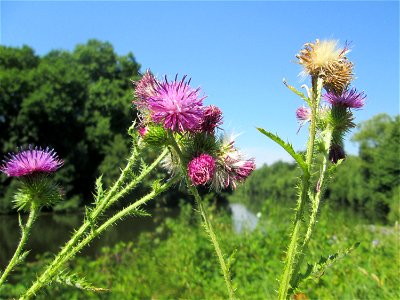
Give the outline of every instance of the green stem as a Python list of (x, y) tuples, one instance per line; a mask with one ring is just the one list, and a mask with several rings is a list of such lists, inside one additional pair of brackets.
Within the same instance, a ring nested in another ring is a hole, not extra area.
[[(92, 231), (82, 240), (69, 251), (66, 256), (63, 257), (59, 265), (61, 265), (76, 255), (79, 251), (112, 225), (134, 211), (139, 207), (163, 192), (169, 188), (177, 182), (178, 176), (170, 180), (166, 183), (154, 189), (148, 194), (117, 213), (111, 217), (101, 225)], [(20, 297), (20, 300), (29, 299), (36, 294), (37, 291), (44, 286), (42, 282), (38, 280), (32, 286), (24, 295)], [(52, 274), (58, 271), (58, 269), (53, 269)]]
[(185, 161), (182, 153), (179, 146), (176, 142), (175, 138), (171, 134), (170, 138), (171, 144), (173, 148), (176, 152), (180, 159), (181, 163), (181, 168), (184, 175), (185, 181), (190, 193), (194, 196), (196, 203), (204, 225), (206, 232), (209, 236), (211, 240), (212, 244), (217, 255), (218, 259), (224, 278), (227, 289), (228, 290), (229, 298), (231, 300), (235, 299), (234, 294), (234, 289), (231, 282), (231, 278), (229, 268), (225, 261), (221, 248), (218, 242), (217, 238), (210, 221), (207, 213), (202, 203), (202, 200), (195, 186), (192, 185), (189, 178), (186, 167), (185, 166), (187, 165)]
[(297, 207), (294, 221), (294, 225), (288, 249), (286, 256), (284, 268), (278, 292), (278, 299), (282, 300), (287, 299), (293, 276), (297, 267), (296, 262), (298, 254), (302, 252), (299, 242), (302, 221), (309, 189), (311, 169), (313, 161), (316, 130), (316, 122), (317, 116), (316, 116), (321, 97), (322, 83), (322, 78), (313, 78), (313, 87), (311, 103), (311, 117), (309, 131), (309, 137), (307, 146), (306, 159), (307, 172), (303, 172), (301, 179), (301, 190), (297, 205)]
[(327, 167), (329, 160), (329, 151), (331, 143), (332, 134), (332, 130), (328, 130), (324, 142), (325, 152), (320, 173), (320, 176), (318, 180), (318, 185), (316, 193), (312, 199), (312, 210), (308, 227), (302, 246), (303, 249), (306, 249), (307, 246), (312, 234), (316, 221), (317, 215), (319, 210), (319, 206), (323, 190), (324, 190), (325, 178)]
[[(47, 284), (60, 268), (66, 261), (65, 257), (71, 257), (69, 254), (73, 248), (79, 241), (87, 230), (92, 227), (92, 225), (103, 212), (110, 206), (130, 191), (139, 183), (155, 168), (168, 152), (165, 148), (164, 150), (151, 165), (143, 170), (139, 176), (138, 176), (118, 192), (126, 178), (130, 174), (130, 169), (133, 165), (137, 154), (135, 150), (129, 159), (127, 165), (122, 172), (119, 178), (110, 191), (94, 208), (89, 217), (73, 235), (69, 241), (64, 246), (55, 258), (42, 274), (25, 293), (20, 299), (27, 299), (31, 297), (46, 284)], [(25, 298), (27, 294), (28, 298)]]
[(13, 268), (19, 263), (20, 263), (24, 256), (20, 256), (20, 254), (24, 247), (30, 232), (32, 225), (34, 222), (38, 214), (39, 210), (39, 208), (35, 205), (37, 204), (32, 203), (31, 206), (29, 215), (25, 226), (23, 226), (20, 222), (21, 232), (21, 238), (16, 250), (8, 265), (3, 273), (0, 278), (0, 286), (2, 285)]

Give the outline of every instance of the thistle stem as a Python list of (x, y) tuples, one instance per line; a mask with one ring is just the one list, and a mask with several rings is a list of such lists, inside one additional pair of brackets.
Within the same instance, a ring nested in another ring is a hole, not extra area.
[[(160, 194), (169, 188), (177, 182), (178, 177), (174, 177), (166, 183), (154, 189), (148, 194), (117, 213), (111, 217), (102, 224), (92, 231), (82, 240), (69, 251), (63, 258), (60, 262), (61, 265), (73, 257), (88, 244), (95, 238), (111, 226), (121, 219), (134, 211), (139, 207)], [(30, 299), (36, 292), (37, 288), (40, 288), (40, 281), (38, 281), (19, 299)]]
[(181, 168), (184, 175), (185, 181), (189, 191), (194, 197), (205, 228), (206, 232), (209, 236), (212, 244), (217, 255), (220, 267), (222, 271), (227, 289), (228, 290), (229, 298), (231, 300), (235, 299), (234, 294), (234, 289), (231, 282), (231, 278), (229, 268), (226, 263), (220, 246), (207, 213), (203, 205), (201, 197), (198, 192), (195, 186), (192, 185), (189, 178), (186, 167), (187, 163), (185, 161), (182, 153), (179, 146), (174, 138), (171, 133), (170, 137), (171, 145), (179, 157), (181, 162)]
[(21, 233), (21, 238), (16, 250), (14, 254), (6, 268), (0, 278), (0, 286), (2, 285), (13, 268), (19, 263), (20, 263), (24, 256), (20, 256), (20, 254), (23, 249), (25, 245), (31, 229), (32, 225), (34, 222), (37, 216), (39, 211), (39, 207), (34, 203), (32, 203), (30, 208), (30, 212), (25, 227), (20, 221)]
[(104, 199), (100, 200), (88, 217), (78, 230), (73, 235), (70, 240), (66, 243), (62, 249), (42, 274), (25, 293), (20, 299), (28, 299), (36, 294), (44, 285), (48, 283), (51, 279), (59, 270), (66, 261), (72, 257), (70, 254), (75, 245), (77, 244), (87, 230), (93, 226), (92, 224), (97, 220), (98, 216), (102, 214), (108, 207), (130, 191), (146, 176), (155, 168), (168, 152), (165, 148), (164, 150), (151, 165), (143, 170), (140, 175), (133, 180), (122, 189), (118, 191), (129, 174), (130, 169), (133, 165), (138, 153), (134, 150), (131, 157), (129, 158), (128, 163), (122, 172), (119, 178)]
[(322, 83), (322, 78), (312, 78), (312, 85), (311, 110), (311, 117), (309, 131), (309, 136), (307, 145), (306, 160), (307, 172), (303, 172), (301, 179), (301, 190), (297, 205), (296, 214), (295, 213), (294, 225), (288, 249), (286, 256), (283, 274), (281, 278), (278, 294), (278, 299), (283, 300), (287, 299), (293, 276), (296, 272), (297, 266), (296, 260), (299, 253), (302, 253), (302, 247), (299, 243), (300, 234), (303, 216), (304, 212), (310, 184), (310, 177), (313, 160), (315, 143), (317, 111), (321, 97)]

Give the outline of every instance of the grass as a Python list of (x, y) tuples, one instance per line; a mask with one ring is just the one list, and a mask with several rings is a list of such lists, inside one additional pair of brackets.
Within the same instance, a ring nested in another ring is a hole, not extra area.
[[(159, 226), (155, 232), (143, 233), (135, 243), (120, 243), (112, 247), (103, 248), (101, 254), (97, 258), (79, 257), (68, 267), (75, 273), (85, 276), (86, 280), (98, 287), (109, 288), (110, 292), (96, 293), (56, 284), (39, 295), (38, 299), (227, 299), (225, 287), (214, 252), (195, 213), (190, 206), (183, 206), (179, 217), (174, 219), (168, 218)], [(323, 212), (319, 219), (309, 250), (310, 263), (318, 261), (321, 255), (325, 256), (347, 248), (357, 242), (362, 243), (355, 251), (337, 262), (320, 277), (303, 284), (295, 299), (400, 299), (399, 242), (399, 226), (387, 227), (369, 224), (367, 220), (349, 212), (333, 210), (323, 206)], [(235, 253), (231, 268), (237, 297), (241, 299), (273, 299), (277, 297), (276, 291), (283, 264), (284, 252), (290, 227), (291, 208), (283, 204), (268, 203), (262, 211), (260, 221), (255, 231), (238, 234), (234, 233), (229, 215), (223, 212), (212, 211), (212, 220), (225, 253)], [(8, 298), (13, 297), (31, 281), (33, 276), (47, 260), (45, 255), (36, 262), (18, 270), (17, 284), (7, 286), (0, 292)]]

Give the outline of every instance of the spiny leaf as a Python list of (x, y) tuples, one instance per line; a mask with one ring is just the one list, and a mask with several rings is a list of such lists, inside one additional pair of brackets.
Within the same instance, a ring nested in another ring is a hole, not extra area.
[(360, 245), (359, 241), (352, 246), (342, 251), (339, 251), (326, 257), (321, 256), (318, 262), (312, 265), (307, 263), (307, 269), (304, 274), (300, 274), (296, 276), (293, 281), (292, 286), (292, 290), (296, 290), (301, 282), (315, 278), (319, 278), (323, 275), (327, 268), (340, 259), (351, 253), (354, 250)]
[(108, 289), (95, 287), (90, 283), (85, 280), (85, 278), (81, 278), (77, 275), (79, 274), (73, 273), (71, 274), (65, 271), (63, 271), (57, 276), (53, 279), (53, 283), (54, 282), (77, 288), (79, 289), (92, 291), (97, 292), (102, 292), (109, 291)]
[(102, 182), (102, 176), (104, 175), (100, 175), (96, 180), (95, 185), (95, 203), (97, 203), (103, 198), (104, 194)]
[(307, 166), (302, 157), (300, 154), (296, 153), (291, 144), (287, 143), (284, 141), (278, 136), (272, 133), (261, 128), (257, 128), (261, 133), (265, 135), (278, 144), (292, 156), (301, 168), (302, 169), (304, 173), (308, 173)]
[(150, 216), (152, 215), (143, 209), (136, 209), (132, 211), (128, 214), (126, 215), (134, 216), (138, 216), (136, 217), (140, 216), (144, 217), (146, 216)]
[(22, 254), (21, 253), (18, 257), (16, 264), (19, 264), (24, 261), (27, 256), (30, 252), (30, 250), (26, 250), (28, 251), (24, 251)]
[(311, 105), (311, 102), (309, 98), (307, 97), (302, 93), (292, 86), (287, 83), (285, 79), (283, 79), (283, 82), (287, 88), (288, 88), (293, 92), (300, 97), (306, 102), (310, 105)]
[(232, 264), (235, 262), (236, 258), (237, 249), (236, 250), (235, 248), (229, 257), (227, 261), (227, 267), (229, 271), (230, 269)]

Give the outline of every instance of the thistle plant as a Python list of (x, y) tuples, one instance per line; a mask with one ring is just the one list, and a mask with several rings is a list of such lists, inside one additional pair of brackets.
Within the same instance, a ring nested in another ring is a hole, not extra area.
[(18, 178), (21, 185), (14, 198), (15, 207), (20, 211), (30, 212), (28, 218), (24, 225), (19, 214), (19, 224), (21, 231), (21, 237), (16, 250), (8, 265), (2, 273), (0, 279), (0, 287), (5, 281), (9, 274), (15, 266), (23, 262), (29, 251), (23, 251), (33, 224), (38, 216), (41, 207), (46, 206), (50, 206), (61, 200), (61, 191), (58, 186), (53, 180), (51, 175), (64, 164), (63, 162), (53, 150), (48, 148), (44, 149), (36, 147), (34, 148), (30, 146), (28, 149), (22, 149), (17, 153), (10, 153), (0, 168), (0, 171), (4, 173), (8, 176)]
[[(206, 231), (214, 247), (227, 287), (230, 299), (234, 299), (234, 293), (229, 272), (229, 263), (224, 256), (196, 186), (207, 186), (218, 191), (230, 187), (235, 188), (237, 184), (244, 181), (256, 167), (253, 159), (247, 159), (235, 148), (233, 139), (217, 133), (222, 123), (222, 111), (216, 106), (203, 106), (204, 95), (200, 95), (200, 88), (193, 89), (185, 76), (180, 80), (169, 81), (166, 77), (162, 80), (158, 79), (148, 70), (139, 82), (134, 82), (136, 99), (132, 102), (137, 108), (140, 122), (131, 126), (128, 131), (132, 144), (131, 152), (126, 165), (119, 177), (110, 188), (104, 190), (101, 175), (96, 181), (93, 205), (86, 207), (82, 225), (74, 231), (70, 239), (19, 299), (30, 299), (45, 287), (54, 284), (63, 284), (83, 289), (101, 292), (108, 289), (95, 287), (78, 274), (71, 273), (65, 265), (95, 238), (121, 219), (129, 215), (148, 215), (142, 208), (144, 204), (182, 180), (194, 197)], [(22, 234), (21, 241), (9, 265), (1, 276), (0, 288), (12, 268), (26, 257), (27, 252), (21, 253), (31, 227), (41, 206), (52, 206), (60, 194), (58, 186), (53, 183), (48, 173), (53, 172), (63, 164), (53, 150), (34, 148), (11, 156), (1, 170), (9, 176), (20, 176), (23, 185), (15, 196), (16, 206), (20, 209), (29, 210), (30, 214), (26, 225), (21, 224)], [(168, 172), (165, 179), (154, 182), (149, 193), (108, 217), (104, 214), (111, 209), (113, 205), (129, 194), (135, 187), (159, 165), (163, 166)], [(147, 164), (141, 157), (147, 147), (161, 153), (151, 164)]]
[(206, 186), (217, 191), (230, 187), (235, 188), (238, 183), (244, 181), (256, 167), (253, 159), (246, 159), (234, 146), (234, 139), (216, 133), (222, 123), (222, 112), (217, 106), (203, 106), (202, 101), (206, 98), (200, 94), (200, 88), (194, 89), (190, 87), (190, 80), (186, 81), (185, 75), (180, 81), (176, 76), (174, 81), (169, 81), (165, 76), (164, 80), (158, 80), (148, 70), (141, 82), (137, 86), (139, 98), (136, 103), (140, 110), (142, 134), (144, 140), (150, 146), (166, 145), (170, 151), (164, 160), (163, 165), (171, 175), (183, 178), (188, 190), (195, 199), (198, 211), (201, 217), (205, 231), (208, 235), (213, 246), (222, 272), (230, 299), (234, 299), (234, 289), (231, 281), (230, 270), (230, 259), (226, 260), (207, 212), (196, 186)]
[(336, 168), (345, 158), (343, 143), (344, 135), (354, 126), (352, 109), (359, 109), (364, 105), (365, 99), (364, 92), (358, 93), (356, 89), (350, 86), (353, 76), (353, 64), (348, 60), (347, 55), (350, 50), (347, 46), (340, 48), (337, 41), (331, 40), (320, 41), (316, 39), (315, 43), (307, 43), (297, 55), (298, 62), (303, 68), (303, 76), (311, 76), (311, 87), (302, 86), (306, 91), (305, 95), (284, 81), (284, 84), (305, 102), (296, 111), (296, 116), (302, 127), (308, 123), (309, 129), (307, 148), (305, 155), (296, 152), (290, 144), (285, 142), (278, 136), (261, 128), (257, 129), (262, 133), (283, 147), (295, 160), (302, 172), (298, 184), (298, 199), (288, 246), (278, 293), (278, 299), (286, 299), (298, 289), (300, 283), (320, 274), (336, 260), (353, 250), (358, 244), (354, 245), (343, 251), (326, 257), (321, 256), (321, 260), (313, 264), (308, 263), (303, 271), (307, 248), (316, 224), (321, 201), (327, 182), (332, 176)]

